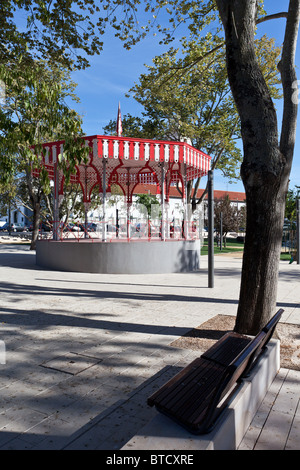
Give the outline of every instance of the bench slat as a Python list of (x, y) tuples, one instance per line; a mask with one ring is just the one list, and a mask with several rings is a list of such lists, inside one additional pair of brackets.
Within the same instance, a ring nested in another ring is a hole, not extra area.
[(202, 393), (193, 393), (188, 397), (184, 397), (183, 404), (184, 406), (178, 409), (172, 409), (172, 413), (176, 413), (178, 418), (183, 420), (189, 425), (193, 425), (195, 419), (204, 416), (209, 405), (212, 399), (220, 384), (220, 377), (223, 377), (220, 374), (220, 369), (218, 369), (213, 366), (210, 371), (211, 373), (209, 377), (207, 377), (207, 382), (203, 388)]
[(173, 399), (179, 396), (183, 387), (186, 394), (189, 390), (189, 388), (194, 386), (198, 379), (198, 384), (203, 385), (206, 380), (204, 374), (209, 374), (210, 367), (213, 367), (213, 363), (210, 363), (204, 359), (204, 361), (201, 357), (196, 359), (188, 366), (171, 379), (160, 389), (151, 396), (148, 400), (149, 404), (159, 403), (163, 405), (167, 403), (172, 403)]
[(193, 373), (192, 376), (188, 376), (184, 378), (184, 382), (179, 382), (178, 385), (173, 387), (173, 389), (167, 397), (163, 401), (159, 401), (161, 406), (165, 405), (172, 409), (172, 412), (179, 413), (183, 405), (187, 409), (189, 405), (192, 406), (196, 399), (200, 399), (200, 401), (204, 401), (210, 392), (217, 386), (220, 375), (224, 370), (212, 363), (208, 364), (208, 365), (204, 362), (198, 367), (197, 374)]
[(220, 383), (220, 378), (226, 369), (225, 367), (217, 365), (212, 362), (202, 361), (201, 367), (198, 362), (197, 371), (191, 369), (191, 375), (186, 374), (183, 381), (179, 380), (171, 385), (174, 385), (164, 389), (164, 393), (159, 395), (148, 401), (149, 405), (153, 401), (159, 411), (170, 416), (177, 421), (182, 422), (187, 426), (193, 425), (192, 420), (192, 416), (196, 413), (197, 417), (204, 415), (210, 402)]
[(249, 337), (232, 332), (226, 334), (214, 345), (201, 356), (201, 357), (212, 360), (226, 366), (228, 366), (245, 347), (253, 340)]

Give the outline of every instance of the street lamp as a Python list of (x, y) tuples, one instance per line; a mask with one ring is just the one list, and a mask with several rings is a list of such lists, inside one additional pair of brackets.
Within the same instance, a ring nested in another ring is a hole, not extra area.
[(53, 240), (57, 241), (59, 237), (58, 238), (59, 217), (59, 213), (58, 194), (57, 173), (57, 169), (55, 164), (54, 180), (51, 180), (50, 183), (51, 190), (53, 191), (53, 220), (52, 224), (53, 236)]
[(297, 264), (300, 264), (300, 189), (298, 189), (296, 199), (296, 243), (297, 251), (296, 258)]
[(214, 196), (213, 171), (209, 169), (208, 174), (208, 287), (213, 289), (214, 285)]

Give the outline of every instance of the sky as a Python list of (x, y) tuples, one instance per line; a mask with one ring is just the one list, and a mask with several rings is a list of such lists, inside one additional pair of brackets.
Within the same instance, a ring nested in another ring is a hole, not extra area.
[[(142, 106), (135, 101), (133, 97), (127, 98), (126, 94), (133, 85), (139, 81), (139, 76), (147, 70), (145, 65), (151, 65), (153, 57), (167, 51), (170, 46), (159, 46), (157, 38), (151, 35), (136, 45), (129, 51), (124, 49), (121, 41), (108, 31), (104, 36), (104, 49), (100, 54), (89, 59), (91, 64), (89, 68), (74, 73), (72, 77), (78, 85), (76, 93), (80, 99), (80, 104), (73, 103), (72, 107), (83, 116), (83, 131), (88, 135), (103, 134), (103, 127), (108, 124), (111, 119), (116, 119), (118, 107), (120, 101), (122, 115), (129, 114), (136, 116), (140, 116), (143, 110)], [(285, 24), (285, 19), (277, 19), (258, 25), (270, 37), (274, 37), (278, 46), (282, 44)], [(290, 180), (290, 188), (294, 189), (296, 184), (300, 186), (300, 117), (298, 117), (297, 137), (292, 170)], [(241, 180), (233, 184), (223, 177), (220, 171), (215, 171), (214, 178), (214, 188), (218, 190), (239, 191), (245, 191)], [(288, 10), (288, 0), (265, 0), (265, 7), (268, 14)], [(300, 67), (300, 37), (296, 55), (296, 66)], [(281, 104), (277, 102), (278, 118), (278, 125), (281, 126)], [(205, 187), (207, 180), (203, 179), (200, 186)], [(299, 86), (299, 97), (300, 95), (300, 73), (298, 68)]]

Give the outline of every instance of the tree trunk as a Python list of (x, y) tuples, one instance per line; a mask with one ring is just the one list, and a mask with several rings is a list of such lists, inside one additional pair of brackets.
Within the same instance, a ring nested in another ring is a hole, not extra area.
[[(291, 47), (297, 36), (297, 25), (299, 21), (299, 0), (291, 0), (289, 16), (296, 16), (293, 27), (290, 23), (290, 45), (283, 54), (282, 75), (284, 69), (285, 78), (283, 82), (285, 111), (281, 139), (279, 144), (276, 112), (265, 81), (255, 57), (254, 36), (256, 17), (256, 0), (217, 0), (225, 32), (227, 67), (230, 86), (240, 115), (244, 157), (241, 169), (241, 175), (245, 187), (247, 207), (247, 220), (239, 303), (235, 328), (236, 331), (255, 335), (275, 311), (276, 305), (277, 285), (285, 202), (293, 153), (295, 137), (296, 105), (291, 100), (292, 83), (295, 77)], [(288, 18), (286, 32), (288, 30)]]
[(30, 200), (32, 205), (33, 215), (33, 219), (32, 223), (33, 225), (32, 237), (31, 241), (30, 250), (36, 250), (36, 242), (38, 238), (39, 233), (40, 215), (41, 202), (42, 196), (42, 192), (41, 188), (34, 189), (32, 182), (32, 177), (31, 168), (29, 164), (25, 169), (26, 177), (26, 182)]
[[(243, 178), (246, 192), (247, 208), (247, 219), (241, 282), (239, 303), (235, 331), (242, 332), (255, 335), (275, 312), (276, 305), (278, 273), (282, 236), (282, 230), (284, 214), (284, 205), (287, 183), (282, 184), (278, 187), (269, 183), (264, 183), (260, 189), (254, 187), (248, 179)], [(266, 172), (266, 179), (269, 174)]]
[(35, 201), (33, 204), (33, 226), (32, 237), (31, 241), (30, 250), (35, 250), (36, 248), (36, 242), (38, 238), (39, 233), (40, 215), (40, 203)]

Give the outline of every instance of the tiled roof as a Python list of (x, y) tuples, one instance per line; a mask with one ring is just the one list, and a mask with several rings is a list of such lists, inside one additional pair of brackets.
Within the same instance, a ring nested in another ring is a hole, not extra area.
[[(233, 201), (244, 202), (246, 198), (245, 192), (226, 191), (218, 190), (214, 190), (214, 199), (222, 199), (225, 195), (229, 195), (230, 200)], [(157, 189), (155, 185), (145, 184), (140, 184), (135, 187), (134, 194), (147, 194), (157, 195)], [(182, 198), (179, 192), (175, 186), (170, 186), (170, 198)], [(204, 189), (198, 189), (197, 197), (200, 197), (203, 193)]]

